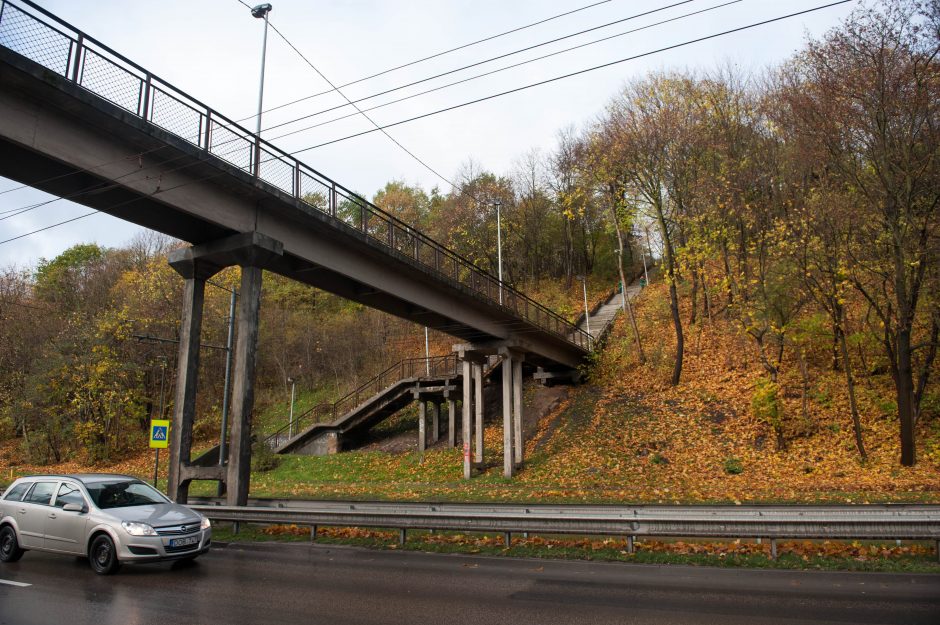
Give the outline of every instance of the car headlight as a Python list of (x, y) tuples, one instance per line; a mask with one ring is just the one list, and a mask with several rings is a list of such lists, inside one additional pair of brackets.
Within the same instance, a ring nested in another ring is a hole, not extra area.
[(129, 534), (133, 536), (157, 536), (157, 533), (152, 526), (143, 523), (123, 521), (121, 524), (124, 530)]
[(201, 524), (201, 529), (203, 530), (210, 529), (211, 525), (210, 519), (206, 517), (202, 517)]

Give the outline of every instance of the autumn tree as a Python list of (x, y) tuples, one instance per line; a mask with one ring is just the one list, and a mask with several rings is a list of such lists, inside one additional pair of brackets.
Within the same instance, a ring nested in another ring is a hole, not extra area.
[(938, 4), (905, 0), (886, 0), (880, 7), (864, 6), (854, 11), (842, 27), (811, 43), (789, 68), (787, 102), (808, 136), (817, 140), (828, 154), (827, 163), (842, 180), (860, 217), (852, 246), (851, 281), (877, 315), (883, 346), (895, 385), (901, 444), (901, 464), (909, 466), (915, 463), (914, 422), (936, 351), (936, 313), (929, 311), (928, 331), (920, 344), (913, 339), (922, 311), (923, 290), (931, 288), (929, 269), (940, 262), (935, 242), (940, 234), (940, 199), (940, 111), (940, 39), (936, 31)]

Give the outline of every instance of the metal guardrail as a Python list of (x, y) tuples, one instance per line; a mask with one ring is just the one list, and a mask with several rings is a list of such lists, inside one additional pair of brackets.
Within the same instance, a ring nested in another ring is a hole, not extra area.
[(470, 290), (474, 295), (539, 328), (587, 351), (592, 347), (591, 337), (558, 314), (503, 283), (471, 262), (243, 127), (29, 0), (0, 0), (0, 45), (28, 58), (96, 95), (157, 126), (264, 182), (275, 190), (298, 200), (330, 217), (334, 227), (354, 230), (393, 255), (407, 260), (423, 270), (453, 285)]
[(922, 540), (940, 541), (940, 506), (903, 504), (844, 506), (767, 505), (635, 506), (546, 505), (355, 502), (272, 500), (252, 500), (256, 505), (237, 507), (205, 504), (211, 500), (202, 499), (204, 503), (190, 506), (215, 521), (322, 526), (349, 526), (458, 531), (626, 536), (716, 538)]
[(418, 378), (454, 377), (458, 375), (458, 360), (456, 355), (445, 355), (427, 358), (420, 357), (401, 360), (380, 373), (336, 401), (321, 403), (294, 417), (293, 424), (287, 423), (265, 437), (265, 442), (273, 447), (290, 440), (283, 435), (291, 429), (298, 433), (315, 424), (330, 423), (358, 406), (367, 399), (403, 380)]

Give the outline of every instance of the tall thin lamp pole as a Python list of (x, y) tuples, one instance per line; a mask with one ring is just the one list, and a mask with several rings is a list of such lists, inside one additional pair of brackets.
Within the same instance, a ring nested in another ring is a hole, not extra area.
[(251, 9), (252, 16), (258, 19), (263, 19), (265, 23), (264, 29), (261, 59), (261, 64), (256, 131), (256, 137), (254, 157), (254, 174), (260, 177), (260, 159), (261, 155), (260, 140), (262, 119), (264, 82), (267, 38), (268, 28), (268, 15), (273, 8), (270, 3), (266, 3), (257, 5)]
[(502, 287), (503, 279), (502, 262), (501, 239), (501, 200), (497, 199), (494, 203), (495, 203), (497, 215), (497, 236), (498, 258), (498, 276), (500, 284), (499, 287), (499, 300), (500, 304), (503, 304), (503, 285)]
[(429, 330), (427, 326), (424, 327), (425, 337), (425, 341), (426, 363), (426, 375), (430, 378), (430, 366), (429, 343)]
[(587, 276), (583, 275), (578, 277), (582, 278), (581, 279), (583, 288), (584, 306), (585, 310), (585, 320), (586, 330), (589, 335), (593, 336), (591, 332), (589, 320), (589, 314), (588, 301), (586, 287), (586, 277)]
[(288, 438), (289, 440), (293, 438), (294, 414), (295, 392), (295, 379), (289, 376), (288, 381), (291, 385), (291, 393), (289, 413), (289, 429)]

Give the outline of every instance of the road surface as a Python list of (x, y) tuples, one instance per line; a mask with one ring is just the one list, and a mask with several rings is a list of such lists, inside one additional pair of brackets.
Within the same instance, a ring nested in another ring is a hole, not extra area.
[(261, 625), (286, 623), (373, 624), (407, 624), (542, 625), (583, 623), (722, 624), (827, 623), (933, 625), (940, 623), (940, 575), (875, 574), (755, 570), (554, 561), (428, 554), (313, 545), (282, 544), (233, 546), (216, 546), (214, 550), (193, 564), (126, 566), (114, 577), (96, 577), (83, 560), (28, 552), (19, 563), (0, 565), (0, 621), (3, 625), (60, 624), (66, 625), (227, 624)]

